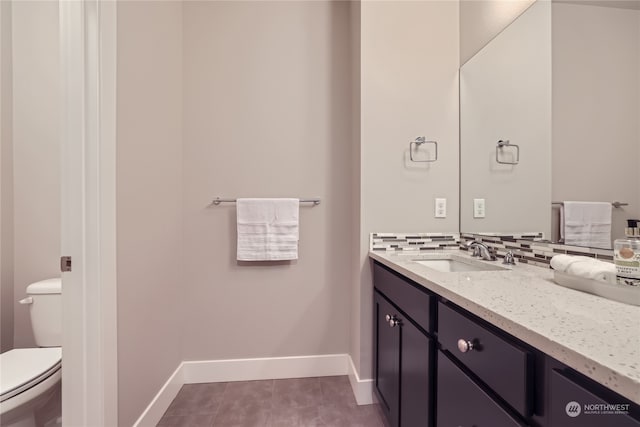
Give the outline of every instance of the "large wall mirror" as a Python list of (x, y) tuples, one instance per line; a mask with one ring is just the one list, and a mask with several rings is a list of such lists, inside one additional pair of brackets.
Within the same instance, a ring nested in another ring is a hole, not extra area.
[(623, 202), (628, 205), (612, 209), (612, 239), (623, 236), (627, 218), (640, 218), (640, 1), (614, 2), (549, 1), (538, 0), (497, 36), (462, 66), (460, 71), (461, 191), (460, 232), (488, 233), (543, 232), (546, 239), (557, 242), (559, 235), (559, 208), (552, 202), (575, 201)]

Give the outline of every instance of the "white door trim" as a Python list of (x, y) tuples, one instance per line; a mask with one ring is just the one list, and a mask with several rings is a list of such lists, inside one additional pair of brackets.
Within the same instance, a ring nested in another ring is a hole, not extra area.
[(117, 362), (115, 182), (116, 2), (94, 0), (60, 1), (60, 39), (62, 103), (61, 107), (62, 183), (62, 255), (71, 256), (73, 261), (72, 271), (63, 274), (63, 350), (62, 393), (63, 426), (117, 426)]

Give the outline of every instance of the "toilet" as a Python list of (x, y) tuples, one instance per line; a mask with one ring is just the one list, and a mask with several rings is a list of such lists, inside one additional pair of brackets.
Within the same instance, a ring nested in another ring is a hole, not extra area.
[(0, 420), (2, 427), (28, 427), (53, 426), (60, 421), (60, 395), (62, 343), (61, 328), (62, 323), (61, 298), (61, 279), (57, 278), (36, 282), (27, 287), (27, 297), (19, 302), (29, 306), (31, 320), (37, 348), (17, 348), (0, 354)]

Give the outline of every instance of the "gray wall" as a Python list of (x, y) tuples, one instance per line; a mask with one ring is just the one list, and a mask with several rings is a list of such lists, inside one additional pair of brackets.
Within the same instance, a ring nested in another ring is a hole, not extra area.
[(119, 426), (132, 425), (183, 359), (182, 333), (187, 325), (183, 313), (185, 294), (189, 292), (188, 282), (183, 278), (182, 261), (182, 52), (182, 12), (180, 2), (118, 2), (117, 81), (117, 219), (118, 388)]
[(5, 1), (0, 3), (0, 147), (0, 317), (0, 353), (13, 349), (14, 319), (13, 244), (13, 145), (12, 141), (13, 111), (12, 77), (13, 73), (12, 60), (12, 47), (11, 2)]
[[(184, 156), (185, 286), (186, 302), (185, 359), (190, 360), (331, 354), (349, 352), (349, 296), (352, 217), (351, 158), (351, 81), (349, 33), (349, 2), (184, 2), (184, 40)], [(236, 263), (235, 204), (205, 207), (215, 197), (321, 197), (320, 206), (301, 205), (299, 260), (281, 263)]]

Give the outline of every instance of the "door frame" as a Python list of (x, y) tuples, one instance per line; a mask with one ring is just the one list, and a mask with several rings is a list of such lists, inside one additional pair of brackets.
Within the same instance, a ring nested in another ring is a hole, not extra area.
[(72, 257), (72, 271), (62, 273), (63, 289), (62, 295), (63, 315), (62, 421), (64, 426), (118, 426), (117, 407), (117, 305), (116, 280), (116, 12), (116, 2), (96, 0), (68, 1), (61, 0), (59, 5), (61, 76), (61, 176), (61, 255)]

